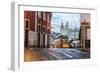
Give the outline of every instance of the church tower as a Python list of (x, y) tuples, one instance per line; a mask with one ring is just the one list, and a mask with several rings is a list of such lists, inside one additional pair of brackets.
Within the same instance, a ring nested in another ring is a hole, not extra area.
[(60, 28), (60, 33), (62, 34), (64, 31), (64, 26), (62, 21)]
[(65, 35), (68, 36), (69, 31), (68, 22), (67, 20), (65, 27)]
[(68, 32), (69, 30), (68, 25), (68, 21), (65, 26), (63, 23), (63, 21), (60, 27), (60, 33), (64, 36), (68, 36)]
[(68, 22), (66, 22), (65, 29), (68, 29)]

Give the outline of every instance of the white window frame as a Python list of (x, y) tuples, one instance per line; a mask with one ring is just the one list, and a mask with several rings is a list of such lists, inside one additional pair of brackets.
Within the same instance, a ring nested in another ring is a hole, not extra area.
[(12, 46), (11, 53), (12, 54), (11, 61), (11, 69), (15, 71), (22, 70), (31, 70), (40, 69), (40, 68), (45, 70), (45, 68), (52, 68), (50, 67), (55, 68), (55, 67), (59, 68), (64, 67), (69, 68), (69, 66), (73, 67), (73, 66), (75, 67), (80, 66), (78, 67), (83, 66), (87, 66), (91, 65), (89, 66), (94, 65), (92, 66), (96, 65), (97, 58), (98, 56), (97, 57), (96, 52), (94, 48), (96, 47), (92, 46), (94, 44), (92, 41), (91, 45), (92, 43), (91, 48), (91, 59), (73, 60), (66, 60), (62, 61), (64, 60), (58, 61), (48, 61), (42, 62), (44, 61), (40, 62), (24, 62), (24, 50), (22, 49), (24, 49), (23, 45), (24, 47), (23, 43), (24, 39), (23, 41), (24, 34), (23, 36), (24, 32), (24, 10), (26, 10), (35, 11), (33, 10), (39, 11), (60, 12), (66, 12), (81, 13), (90, 13), (91, 15), (91, 29), (94, 29), (90, 31), (92, 32), (92, 34), (91, 38), (95, 37), (93, 36), (95, 27), (92, 26), (95, 26), (96, 22), (95, 22), (96, 17), (95, 12), (96, 14), (96, 8), (94, 7), (83, 6), (79, 5), (81, 6), (77, 5), (79, 6), (74, 5), (58, 6), (51, 5), (51, 6), (36, 5), (35, 6), (33, 2), (27, 3), (22, 3), (20, 2), (16, 3), (18, 2), (13, 2), (12, 5), (12, 33), (11, 31), (12, 35), (12, 44), (11, 48)]

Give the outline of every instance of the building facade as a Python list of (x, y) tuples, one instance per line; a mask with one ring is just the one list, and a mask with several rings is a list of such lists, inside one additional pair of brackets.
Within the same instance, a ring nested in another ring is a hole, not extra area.
[(85, 21), (84, 19), (84, 22), (81, 22), (81, 35), (80, 33), (81, 37), (80, 35), (81, 45), (82, 49), (85, 50), (90, 51), (90, 23)]
[(49, 44), (50, 40), (49, 40), (51, 29), (51, 21), (52, 13), (48, 12), (34, 11), (24, 11), (24, 18), (25, 28), (24, 32), (25, 30), (24, 37), (24, 46), (30, 48), (28, 47), (39, 48), (45, 48), (49, 47)]

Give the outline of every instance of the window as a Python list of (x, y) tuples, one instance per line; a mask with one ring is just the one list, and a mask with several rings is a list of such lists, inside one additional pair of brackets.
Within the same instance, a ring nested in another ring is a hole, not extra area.
[(29, 30), (30, 24), (30, 20), (29, 19), (25, 19), (25, 30)]
[(46, 14), (47, 13), (43, 12), (43, 19), (46, 20)]
[(41, 12), (38, 12), (38, 17), (41, 18)]
[(40, 31), (41, 27), (40, 29), (40, 25), (38, 25), (38, 31)]
[(47, 33), (50, 34), (50, 30), (48, 28)]
[(38, 18), (38, 23), (41, 24), (41, 20), (42, 19)]
[(47, 17), (47, 21), (49, 24), (50, 17), (48, 12)]
[(26, 21), (26, 26), (24, 27), (28, 28), (28, 21)]
[(87, 39), (90, 40), (90, 28), (87, 28), (87, 33), (86, 36), (87, 34)]
[(45, 27), (43, 27), (43, 31), (45, 34)]

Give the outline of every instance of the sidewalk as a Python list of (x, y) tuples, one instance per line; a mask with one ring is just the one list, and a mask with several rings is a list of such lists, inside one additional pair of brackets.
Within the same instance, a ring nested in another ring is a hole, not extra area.
[(25, 62), (36, 61), (40, 61), (47, 60), (47, 57), (44, 56), (40, 54), (38, 50), (36, 50), (29, 48), (31, 49), (26, 48), (24, 51), (24, 60)]

